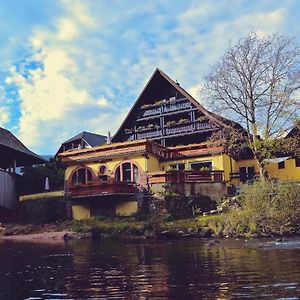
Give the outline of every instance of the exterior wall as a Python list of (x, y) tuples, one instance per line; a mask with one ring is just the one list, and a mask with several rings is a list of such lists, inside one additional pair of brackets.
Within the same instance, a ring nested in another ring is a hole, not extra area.
[(152, 155), (148, 155), (148, 159), (146, 159), (146, 162), (145, 171), (150, 172), (155, 172), (159, 171), (161, 167), (159, 161), (156, 157)]
[(246, 159), (248, 160), (244, 160), (236, 161), (236, 165), (235, 172), (239, 172), (239, 168), (242, 167), (253, 167), (255, 168), (255, 172), (259, 172), (259, 169), (255, 159)]
[[(296, 167), (295, 159), (289, 159), (285, 161), (285, 168), (281, 169), (278, 168), (278, 164), (276, 163), (270, 163), (266, 166), (266, 170), (271, 178), (280, 180), (285, 181), (300, 181), (300, 167)], [(239, 172), (239, 168), (242, 167), (248, 167), (252, 166), (255, 168), (255, 172), (258, 173), (259, 171), (258, 165), (254, 159), (251, 159), (247, 160), (235, 161), (235, 167), (234, 172)], [(235, 184), (238, 184), (240, 180), (236, 179), (231, 181)]]
[(78, 205), (72, 205), (72, 215), (74, 220), (82, 220), (90, 218), (90, 205), (88, 204), (82, 204)]
[(231, 181), (230, 180), (230, 173), (235, 172), (232, 170), (234, 170), (236, 166), (235, 167), (236, 163), (234, 159), (233, 159), (229, 156), (225, 154), (222, 157), (223, 161), (224, 179), (227, 182)]
[(289, 159), (285, 161), (285, 168), (281, 169), (278, 168), (278, 164), (276, 163), (269, 163), (266, 167), (266, 169), (269, 174), (271, 178), (278, 179), (284, 181), (300, 181), (300, 167), (296, 167), (295, 159)]
[(117, 203), (116, 208), (116, 215), (125, 216), (127, 216), (134, 213), (137, 213), (138, 209), (138, 205), (137, 201), (130, 201), (126, 202), (121, 202)]
[[(168, 190), (172, 193), (178, 193), (186, 196), (195, 195), (200, 195), (207, 196), (214, 200), (218, 200), (226, 195), (226, 184), (224, 183), (218, 182), (220, 183), (183, 183), (169, 184), (168, 186)], [(163, 194), (166, 190), (165, 188), (165, 184), (159, 183), (155, 184), (151, 184), (151, 190), (157, 195)]]

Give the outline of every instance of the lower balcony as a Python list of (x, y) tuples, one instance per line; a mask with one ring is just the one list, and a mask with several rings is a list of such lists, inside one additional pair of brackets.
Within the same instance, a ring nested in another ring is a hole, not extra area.
[(73, 198), (87, 197), (91, 197), (111, 195), (133, 195), (135, 191), (135, 184), (131, 182), (126, 182), (106, 181), (95, 181), (85, 184), (76, 185), (68, 187), (68, 195)]
[(165, 171), (153, 173), (149, 176), (149, 184), (160, 183), (190, 183), (194, 182), (203, 183), (218, 183), (224, 181), (224, 171), (212, 171), (188, 170), (182, 171)]

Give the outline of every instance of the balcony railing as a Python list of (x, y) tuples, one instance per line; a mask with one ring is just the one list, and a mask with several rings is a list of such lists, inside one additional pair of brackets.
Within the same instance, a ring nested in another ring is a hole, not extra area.
[(145, 139), (159, 137), (162, 135), (162, 130), (152, 130), (154, 131), (149, 131), (142, 133), (137, 133), (137, 139)]
[(186, 110), (192, 109), (193, 108), (192, 104), (185, 98), (181, 98), (183, 99), (177, 99), (176, 101), (162, 102), (158, 105), (153, 105), (153, 107), (146, 108), (142, 108), (141, 112), (138, 117), (138, 119), (143, 118), (145, 118), (157, 115), (166, 114), (172, 112)]
[[(189, 122), (178, 124), (167, 125), (162, 129), (161, 127), (160, 129), (154, 128), (148, 128), (140, 129), (136, 131), (136, 139), (148, 139), (155, 138), (172, 136), (180, 134), (197, 133), (199, 132), (212, 130), (216, 128), (217, 127), (213, 124), (209, 122), (205, 122), (205, 123), (197, 121), (195, 123), (191, 123), (191, 121), (187, 121)], [(134, 140), (134, 134), (131, 134), (128, 138), (128, 140)]]
[(135, 190), (135, 186), (134, 183), (130, 182), (102, 181), (104, 182), (96, 181), (95, 181), (85, 184), (77, 185), (68, 187), (68, 191), (69, 195), (73, 198), (84, 197), (89, 197), (102, 196), (110, 194), (134, 194)]
[(224, 180), (224, 171), (217, 171), (213, 170), (209, 171), (203, 171), (193, 170), (187, 171), (169, 171), (153, 173), (149, 176), (149, 182), (150, 184), (157, 183), (189, 183), (193, 182), (204, 183), (212, 183), (223, 182)]
[(250, 173), (242, 174), (238, 172), (233, 172), (235, 173), (230, 173), (230, 178), (231, 180), (236, 179), (237, 179), (241, 182), (250, 182), (254, 180), (259, 178), (259, 173), (257, 172), (253, 174), (254, 173)]
[(193, 130), (193, 126), (192, 124), (190, 125), (185, 125), (181, 126), (183, 125), (176, 127), (178, 126), (171, 128), (166, 128), (165, 130), (165, 134), (168, 135), (172, 135), (184, 133), (188, 132), (192, 132)]

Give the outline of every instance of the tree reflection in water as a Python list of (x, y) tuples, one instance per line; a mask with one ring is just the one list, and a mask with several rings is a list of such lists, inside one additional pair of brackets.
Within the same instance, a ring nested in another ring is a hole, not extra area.
[[(168, 241), (125, 242), (109, 240), (105, 241), (69, 241), (64, 244), (53, 245), (5, 242), (0, 242), (0, 299), (27, 299), (31, 298), (42, 299), (145, 299), (151, 298), (176, 299), (218, 299), (274, 297), (294, 297), (300, 294), (300, 272), (298, 268), (300, 264), (300, 247), (276, 247), (270, 242), (254, 241), (250, 243), (242, 241), (225, 240), (211, 245), (204, 241), (194, 240)], [(262, 245), (272, 245), (269, 247), (262, 247)]]

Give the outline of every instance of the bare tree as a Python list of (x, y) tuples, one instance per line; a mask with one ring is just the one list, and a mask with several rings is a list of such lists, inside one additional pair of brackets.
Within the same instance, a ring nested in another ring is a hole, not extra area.
[(264, 173), (264, 159), (266, 158), (271, 141), (279, 137), (292, 126), (294, 120), (299, 117), (300, 109), (300, 67), (299, 62), (300, 50), (293, 39), (276, 34), (271, 36), (261, 37), (254, 33), (250, 33), (227, 50), (221, 60), (213, 66), (212, 70), (206, 77), (205, 89), (211, 109), (222, 114), (239, 123), (246, 129), (248, 146), (250, 147), (259, 166), (261, 177)]

